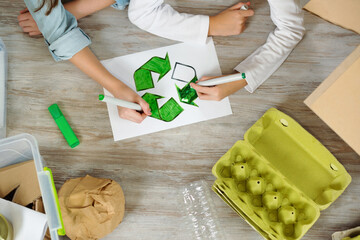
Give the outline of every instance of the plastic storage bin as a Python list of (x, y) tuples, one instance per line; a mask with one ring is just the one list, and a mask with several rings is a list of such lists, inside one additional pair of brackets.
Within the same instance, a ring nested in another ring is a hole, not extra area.
[(7, 54), (5, 46), (5, 45), (0, 37), (0, 139), (6, 137), (6, 92), (7, 72)]
[(44, 169), (44, 162), (39, 152), (37, 141), (32, 135), (26, 134), (22, 134), (0, 140), (0, 168), (30, 160), (34, 160), (43, 201), (51, 237), (52, 240), (59, 240), (59, 234), (64, 235), (62, 224), (60, 209), (58, 207), (58, 200), (51, 173), (50, 171)]
[(325, 209), (338, 198), (350, 183), (352, 179), (345, 169), (327, 149), (293, 119), (276, 109), (271, 108), (245, 133), (244, 141), (239, 141), (214, 165), (212, 172), (217, 178), (212, 188), (231, 208), (243, 218), (266, 239), (299, 239), (307, 232), (320, 216), (320, 211)]

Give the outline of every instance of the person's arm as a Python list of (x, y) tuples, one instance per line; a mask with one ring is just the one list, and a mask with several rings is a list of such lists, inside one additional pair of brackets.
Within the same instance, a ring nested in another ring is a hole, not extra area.
[[(234, 93), (247, 85), (247, 83), (245, 79), (243, 79), (238, 81), (227, 83), (222, 84), (215, 86), (207, 87), (198, 85), (193, 83), (189, 85), (196, 90), (198, 95), (199, 99), (204, 100), (210, 100), (219, 101), (228, 96)], [(203, 77), (197, 82), (208, 80), (217, 77)]]
[(138, 123), (143, 121), (147, 115), (151, 115), (150, 109), (148, 103), (126, 85), (120, 81), (107, 71), (88, 47), (86, 47), (74, 55), (70, 60), (72, 63), (87, 75), (96, 81), (100, 84), (117, 98), (137, 103), (140, 105), (144, 112), (140, 113), (134, 110), (118, 107), (119, 117)]
[[(80, 19), (84, 17), (94, 13), (111, 5), (115, 3), (115, 0), (74, 0), (64, 4), (64, 8), (73, 15), (76, 19)], [(41, 33), (36, 23), (28, 9), (27, 8), (19, 12), (20, 13), (18, 17), (19, 24), (23, 31), (27, 33), (31, 36), (40, 35)]]
[[(268, 0), (270, 5), (271, 14), (271, 18), (276, 27), (274, 31), (270, 33), (265, 44), (260, 47), (236, 67), (235, 68), (236, 71), (246, 73), (246, 80), (242, 80), (213, 87), (202, 87), (192, 83), (193, 88), (197, 91), (200, 98), (208, 100), (220, 100), (244, 87), (247, 90), (252, 93), (281, 66), (291, 52), (301, 40), (305, 32), (305, 29), (303, 25), (303, 13), (300, 6), (299, 0), (289, 0), (285, 1), (279, 0)], [(210, 79), (207, 77), (203, 77), (200, 81)]]
[(165, 4), (163, 0), (131, 0), (130, 3), (128, 12), (129, 20), (138, 27), (153, 34), (166, 38), (179, 41), (186, 42), (205, 43), (206, 39), (209, 35), (216, 36), (216, 35), (227, 36), (240, 34), (245, 28), (246, 19), (254, 14), (253, 10), (248, 10), (246, 11), (240, 10), (240, 7), (247, 3), (239, 3), (214, 16), (196, 15), (184, 13), (180, 13), (175, 10), (169, 5)]
[(270, 33), (265, 44), (260, 47), (256, 50), (235, 68), (236, 71), (241, 72), (245, 72), (247, 77), (247, 83), (246, 90), (252, 93), (264, 82), (279, 68), (299, 42), (301, 41), (305, 33), (303, 17), (303, 12), (299, 0), (268, 0), (270, 6), (271, 18), (276, 27), (274, 31)]
[(59, 0), (59, 5), (52, 9), (51, 13), (47, 17), (45, 13), (47, 9), (46, 6), (35, 12), (38, 6), (38, 0), (25, 0), (28, 9), (44, 37), (45, 41), (48, 45), (50, 51), (56, 61), (65, 60), (70, 60), (73, 64), (108, 90), (116, 97), (122, 99), (139, 103), (143, 109), (144, 113), (139, 113), (134, 110), (119, 108), (119, 113), (120, 117), (136, 122), (141, 122), (146, 116), (151, 114), (148, 104), (133, 91), (118, 80), (108, 72), (94, 55), (88, 47), (91, 42), (89, 38), (81, 29), (77, 27), (77, 22), (74, 16), (64, 9), (63, 6)]

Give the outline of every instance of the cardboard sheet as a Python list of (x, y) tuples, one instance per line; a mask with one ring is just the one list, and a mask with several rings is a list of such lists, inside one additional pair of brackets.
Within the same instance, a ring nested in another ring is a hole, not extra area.
[(23, 162), (5, 167), (6, 168), (0, 168), (0, 198), (3, 198), (15, 189), (17, 189), (12, 200), (14, 202), (24, 206), (28, 205), (41, 196), (41, 194), (34, 162), (33, 159), (29, 161)]
[(312, 0), (307, 3), (303, 8), (315, 14), (328, 21), (340, 26), (354, 31), (360, 34), (360, 1), (358, 0)]
[(30, 240), (43, 240), (44, 238), (45, 232), (47, 228), (47, 218), (45, 214), (41, 213), (35, 211), (17, 204), (0, 198), (0, 211), (3, 216), (12, 224), (13, 228), (13, 240), (22, 240), (26, 239)]
[(354, 52), (350, 54), (320, 86), (305, 100), (305, 104), (311, 109), (326, 123), (350, 146), (360, 155), (360, 91), (360, 46), (358, 46)]
[[(190, 81), (198, 79), (205, 75), (210, 76), (216, 76), (221, 75), (221, 72), (214, 44), (210, 37), (206, 45), (183, 43), (124, 56), (102, 61), (102, 63), (114, 76), (121, 80), (141, 96), (148, 95), (154, 103), (158, 105), (158, 109), (167, 113), (176, 110), (179, 114), (174, 117), (168, 117), (164, 120), (152, 117), (148, 117), (140, 124), (121, 119), (118, 114), (117, 107), (111, 104), (107, 104), (112, 129), (115, 141), (173, 128), (220, 117), (232, 114), (230, 103), (228, 97), (220, 101), (204, 101), (196, 97), (190, 104), (182, 102), (179, 91), (184, 92)], [(112, 96), (106, 89), (104, 94)], [(195, 90), (188, 88), (190, 92)], [(138, 82), (136, 80), (139, 75)]]

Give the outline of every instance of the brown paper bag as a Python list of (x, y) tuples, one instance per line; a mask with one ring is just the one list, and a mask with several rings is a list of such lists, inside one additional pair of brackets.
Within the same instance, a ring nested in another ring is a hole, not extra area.
[(125, 206), (125, 200), (123, 192), (119, 184), (112, 180), (95, 178), (88, 175), (83, 178), (71, 179), (65, 182), (59, 192), (59, 199), (65, 230), (68, 237), (73, 240), (89, 240), (102, 238), (114, 230), (123, 219)]

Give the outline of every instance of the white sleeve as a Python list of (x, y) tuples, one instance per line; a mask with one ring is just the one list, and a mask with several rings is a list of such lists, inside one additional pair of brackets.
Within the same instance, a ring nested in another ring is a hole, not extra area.
[(209, 21), (209, 17), (204, 15), (195, 15), (176, 12), (169, 4), (165, 4), (163, 0), (131, 0), (129, 6), (128, 15), (131, 22), (140, 28), (153, 34), (166, 38), (178, 41), (186, 42), (203, 43), (205, 44), (208, 35)]
[(235, 68), (236, 71), (246, 73), (246, 80), (248, 84), (245, 88), (248, 91), (252, 93), (278, 69), (298, 43), (300, 42), (305, 32), (305, 29), (303, 23), (303, 14), (299, 0), (269, 0), (271, 18), (276, 27), (274, 31), (270, 33), (265, 44), (260, 47), (256, 50)]

